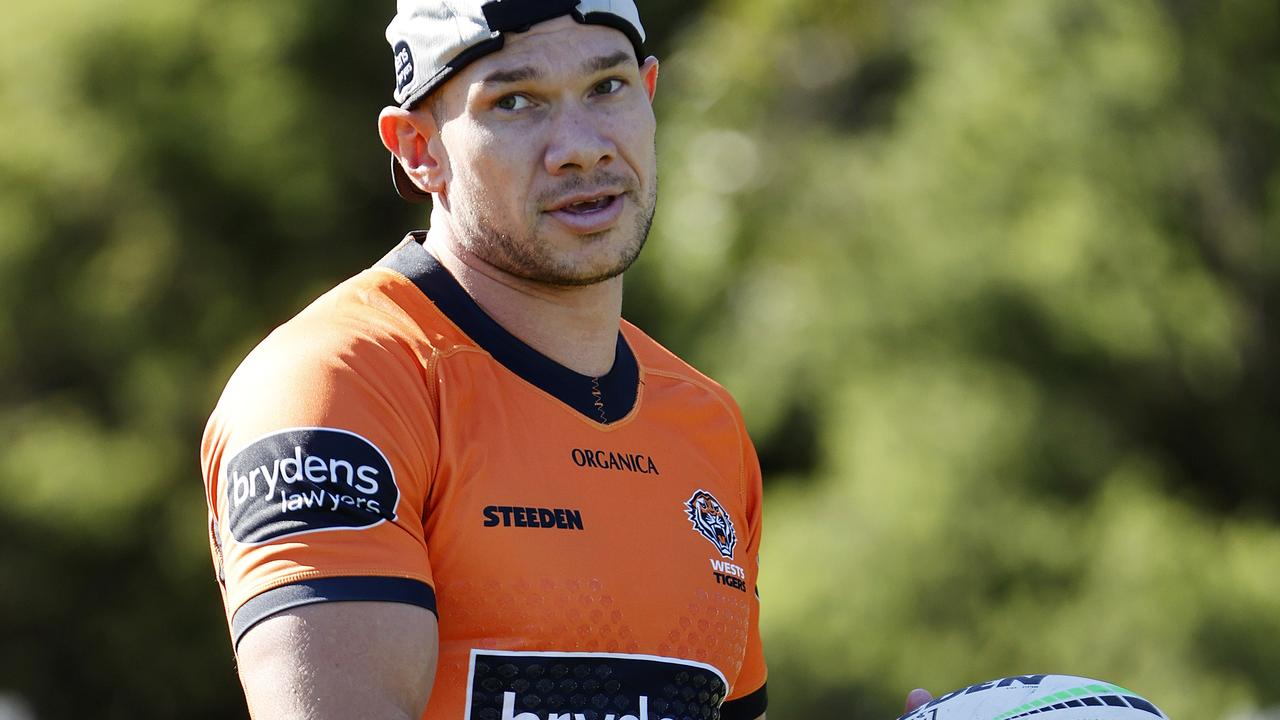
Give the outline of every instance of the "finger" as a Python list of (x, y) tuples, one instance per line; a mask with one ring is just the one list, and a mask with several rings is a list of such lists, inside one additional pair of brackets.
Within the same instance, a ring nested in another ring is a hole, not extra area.
[(909, 713), (924, 704), (932, 700), (934, 696), (926, 690), (921, 688), (916, 688), (909, 692), (906, 699), (905, 711)]

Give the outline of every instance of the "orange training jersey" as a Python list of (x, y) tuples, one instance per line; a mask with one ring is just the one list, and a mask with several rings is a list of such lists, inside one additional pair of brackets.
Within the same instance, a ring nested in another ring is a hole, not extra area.
[(444, 720), (753, 720), (765, 711), (765, 669), (758, 631), (757, 577), (761, 522), (761, 483), (758, 462), (736, 406), (726, 392), (624, 321), (619, 334), (615, 367), (599, 379), (576, 374), (526, 346), (487, 316), (424, 247), (415, 233), (375, 266), (337, 287), (269, 336), (234, 373), (207, 426), (202, 448), (212, 551), (234, 642), (272, 613), (312, 602), (376, 600), (416, 604), (438, 613), (440, 633), (439, 669), (424, 718)]

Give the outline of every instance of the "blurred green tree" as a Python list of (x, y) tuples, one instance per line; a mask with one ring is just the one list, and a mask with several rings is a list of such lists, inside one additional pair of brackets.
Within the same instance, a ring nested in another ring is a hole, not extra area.
[(1151, 694), (1175, 717), (1217, 717), (1280, 701), (1280, 687), (1267, 678), (1279, 661), (1280, 579), (1265, 570), (1279, 547), (1277, 323), (1265, 310), (1276, 300), (1280, 230), (1280, 18), (1274, 3), (1079, 2), (813, 3), (717, 3), (682, 41), (666, 75), (663, 203), (632, 307), (738, 393), (772, 475), (762, 594), (778, 717), (890, 717), (908, 689), (922, 683), (940, 691), (1004, 674), (1063, 672), (1108, 677)]
[[(663, 188), (652, 243), (628, 282), (627, 315), (725, 382), (743, 403), (766, 466), (770, 497), (763, 594), (775, 717), (894, 717), (905, 689), (923, 683), (939, 691), (996, 675), (1040, 670), (1100, 675), (1150, 694), (1176, 717), (1216, 717), (1280, 701), (1272, 670), (1280, 661), (1280, 579), (1267, 571), (1280, 555), (1280, 391), (1276, 385), (1280, 267), (1280, 11), (1272, 1), (1092, 0), (902, 2), (761, 0), (704, 4), (657, 0), (643, 9), (664, 68), (658, 100)], [(394, 198), (372, 120), (389, 95), (391, 62), (381, 34), (390, 10), (340, 3), (19, 0), (0, 34), (0, 299), (0, 688), (28, 697), (42, 718), (242, 717), (244, 713), (207, 555), (195, 444), (221, 384), (252, 343), (324, 289), (374, 260), (423, 216)]]

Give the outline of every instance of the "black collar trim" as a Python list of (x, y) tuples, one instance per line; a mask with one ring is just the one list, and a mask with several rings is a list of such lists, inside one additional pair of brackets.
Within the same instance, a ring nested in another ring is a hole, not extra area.
[(378, 266), (389, 268), (407, 277), (457, 326), (504, 367), (589, 419), (604, 424), (610, 424), (627, 416), (636, 404), (639, 381), (638, 363), (631, 349), (619, 331), (614, 365), (606, 375), (595, 377), (579, 374), (543, 355), (511, 334), (488, 315), (466, 292), (451, 274), (423, 245), (426, 232), (416, 231), (379, 261)]

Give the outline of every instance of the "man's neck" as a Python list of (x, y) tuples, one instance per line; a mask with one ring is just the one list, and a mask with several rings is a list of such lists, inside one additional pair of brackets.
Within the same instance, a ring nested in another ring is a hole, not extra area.
[(608, 373), (614, 363), (622, 300), (622, 276), (592, 285), (577, 287), (550, 286), (514, 276), (467, 252), (441, 234), (428, 232), (427, 247), (483, 310), (510, 333), (545, 356), (580, 374), (597, 377)]

